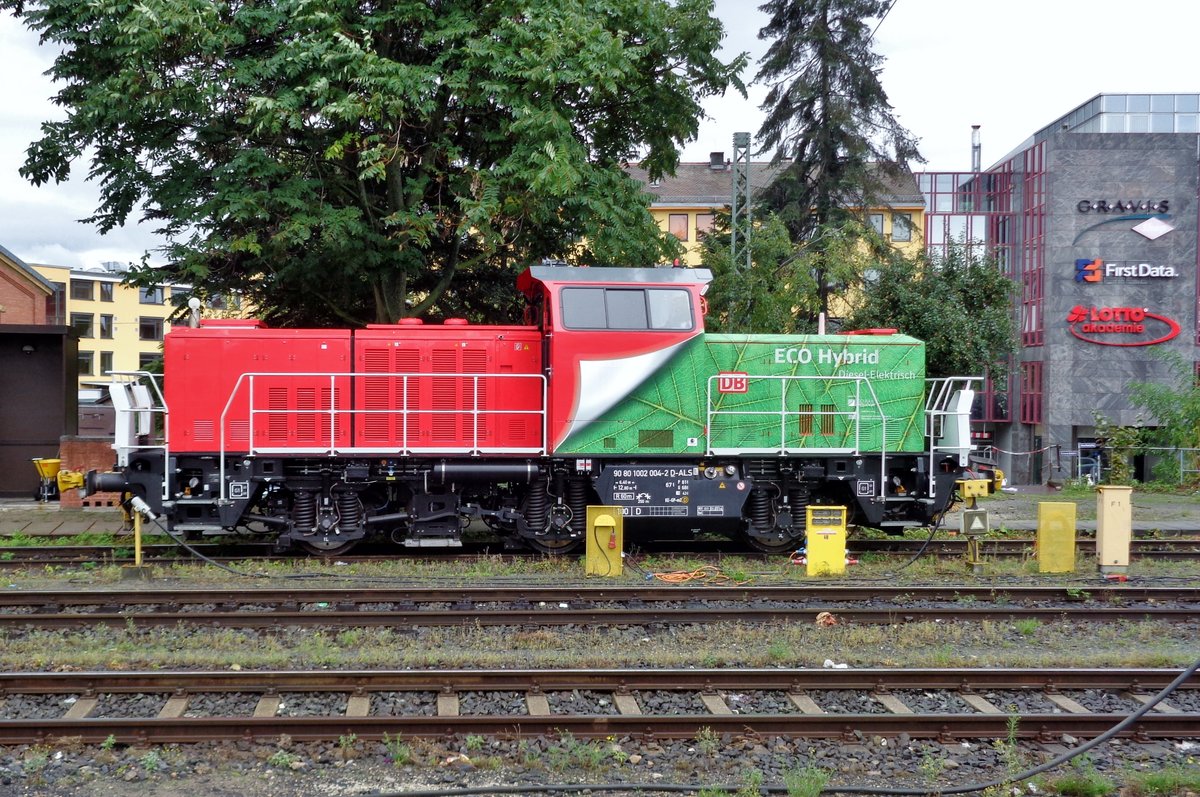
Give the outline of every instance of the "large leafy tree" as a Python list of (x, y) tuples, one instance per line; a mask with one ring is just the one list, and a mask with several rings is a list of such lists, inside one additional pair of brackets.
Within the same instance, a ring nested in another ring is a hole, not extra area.
[(782, 334), (812, 331), (805, 323), (807, 315), (804, 311), (815, 294), (815, 283), (799, 258), (784, 225), (774, 214), (758, 220), (753, 233), (752, 260), (748, 271), (740, 255), (736, 264), (731, 258), (730, 213), (717, 213), (711, 231), (703, 238), (702, 263), (713, 271), (713, 279), (705, 295), (709, 310), (705, 324), (707, 331), (727, 333), (771, 333)]
[[(906, 175), (908, 160), (921, 160), (915, 140), (894, 116), (879, 77), (882, 60), (871, 47), (872, 32), (895, 0), (770, 0), (760, 7), (771, 18), (758, 37), (772, 40), (755, 79), (770, 86), (762, 107), (767, 114), (758, 133), (760, 146), (786, 165), (760, 199), (765, 205), (778, 213), (797, 242), (812, 236), (815, 231), (879, 205), (897, 178)], [(828, 312), (831, 283), (818, 274), (819, 309)]]
[(1166, 479), (1182, 479), (1189, 474), (1191, 482), (1196, 480), (1196, 471), (1200, 466), (1200, 385), (1195, 364), (1173, 350), (1164, 350), (1158, 354), (1170, 372), (1170, 379), (1160, 382), (1134, 383), (1130, 390), (1131, 403), (1148, 411), (1157, 425), (1145, 430), (1144, 437), (1152, 446), (1180, 449), (1181, 460), (1172, 454), (1165, 457), (1155, 469), (1156, 476)]
[(862, 287), (861, 275), (877, 261), (878, 247), (871, 246), (873, 231), (853, 220), (821, 227), (805, 242), (794, 244), (783, 220), (773, 212), (758, 220), (752, 233), (751, 263), (748, 271), (740, 258), (735, 264), (730, 257), (729, 213), (717, 214), (713, 229), (705, 238), (702, 256), (704, 265), (712, 269), (714, 278), (706, 295), (710, 310), (707, 328), (713, 331), (744, 333), (811, 333), (817, 331), (820, 298), (818, 277), (847, 297), (856, 296)]
[(511, 297), (511, 268), (545, 256), (606, 264), (650, 264), (672, 256), (675, 244), (659, 233), (647, 212), (647, 199), (620, 166), (636, 154), (654, 177), (675, 167), (678, 146), (696, 134), (702, 98), (737, 85), (742, 58), (724, 64), (714, 56), (723, 32), (709, 0), (139, 0), (0, 0), (61, 53), (50, 72), (63, 86), (54, 100), (69, 111), (63, 121), (45, 123), (22, 172), (36, 184), (65, 179), (74, 161), (87, 159), (102, 202), (90, 220), (106, 232), (139, 212), (166, 235), (168, 268), (144, 279), (188, 281), (207, 294), (238, 290), (278, 319), (314, 323), (385, 321), (424, 312), (502, 314)]
[(925, 341), (928, 377), (979, 375), (989, 370), (998, 376), (1008, 357), (1017, 347), (1009, 306), (1014, 285), (991, 259), (976, 257), (965, 246), (952, 246), (944, 256), (932, 259), (923, 254), (910, 258), (898, 253), (879, 263), (877, 271), (866, 280), (856, 308), (849, 318), (850, 328), (894, 328)]

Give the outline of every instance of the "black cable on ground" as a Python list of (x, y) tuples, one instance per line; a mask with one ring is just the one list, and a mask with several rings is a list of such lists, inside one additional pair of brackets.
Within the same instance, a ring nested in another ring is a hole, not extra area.
[[(1198, 659), (1140, 708), (1097, 737), (1065, 752), (1042, 764), (992, 781), (951, 787), (897, 788), (862, 786), (828, 787), (821, 790), (822, 795), (852, 794), (857, 795), (879, 795), (883, 797), (924, 797), (930, 794), (965, 794), (1020, 782), (1057, 767), (1107, 741), (1132, 725), (1178, 688), (1200, 669), (1200, 659)], [(487, 795), (571, 793), (584, 791), (607, 792), (625, 791), (651, 793), (656, 791), (676, 793), (697, 793), (701, 791), (736, 793), (741, 787), (736, 785), (659, 784), (635, 783), (604, 783), (561, 785), (531, 784), (453, 789), (433, 789), (376, 793), (374, 797), (481, 797)], [(765, 785), (758, 788), (759, 794), (789, 794), (789, 787), (781, 785)]]

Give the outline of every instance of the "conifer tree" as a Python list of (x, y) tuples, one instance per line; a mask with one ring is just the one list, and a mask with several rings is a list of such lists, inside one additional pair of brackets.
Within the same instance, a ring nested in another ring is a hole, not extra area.
[[(816, 230), (837, 224), (850, 215), (861, 214), (888, 194), (888, 185), (906, 173), (908, 160), (920, 160), (916, 141), (895, 117), (879, 78), (882, 60), (871, 48), (872, 35), (896, 0), (771, 0), (760, 7), (771, 18), (758, 37), (772, 40), (755, 79), (770, 86), (762, 108), (768, 113), (757, 135), (762, 149), (773, 153), (774, 160), (789, 162), (760, 198), (762, 204), (779, 214), (797, 244), (807, 241)], [(820, 311), (827, 312), (830, 287), (824, 274), (817, 273)]]

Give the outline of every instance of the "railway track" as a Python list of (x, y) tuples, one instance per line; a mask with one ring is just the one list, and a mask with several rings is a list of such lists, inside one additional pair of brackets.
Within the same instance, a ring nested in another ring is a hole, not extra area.
[[(16, 570), (50, 566), (57, 567), (131, 564), (134, 558), (131, 542), (124, 545), (10, 547), (0, 552), (0, 570)], [(500, 543), (480, 542), (465, 545), (460, 549), (430, 549), (417, 554), (363, 545), (352, 554), (336, 557), (337, 561), (356, 562), (418, 561), (434, 558), (451, 559), (461, 557), (502, 555), (514, 558), (542, 558), (544, 554), (508, 550)], [(963, 538), (941, 539), (929, 541), (909, 539), (855, 540), (848, 541), (847, 550), (852, 557), (868, 554), (909, 556), (923, 550), (927, 555), (949, 558), (965, 557), (967, 541)], [(1200, 561), (1200, 538), (1192, 537), (1137, 538), (1131, 541), (1130, 556), (1135, 560)], [(191, 546), (208, 557), (225, 564), (250, 559), (273, 561), (302, 561), (315, 558), (307, 554), (277, 556), (271, 543), (242, 542), (221, 544), (198, 543)], [(645, 545), (638, 548), (641, 553), (737, 556), (753, 561), (778, 561), (779, 557), (745, 552), (731, 542), (716, 540), (698, 540)], [(1036, 543), (1032, 538), (986, 539), (981, 544), (981, 555), (992, 558), (1026, 558), (1032, 556)], [(192, 560), (192, 554), (176, 545), (155, 543), (143, 546), (143, 561), (154, 564), (169, 564)], [(1091, 552), (1095, 546), (1095, 538), (1079, 537), (1076, 543), (1079, 552)]]
[(1200, 613), (1200, 588), (1108, 586), (1088, 589), (1053, 587), (885, 587), (869, 584), (860, 586), (696, 587), (467, 587), (375, 589), (257, 589), (12, 591), (0, 593), (0, 629), (41, 629), (110, 626), (160, 627), (184, 624), (242, 628), (308, 627), (555, 626), (583, 624), (637, 625), (695, 623), (814, 622), (821, 613), (831, 612), (838, 622), (854, 624), (1036, 619), (1043, 621), (1107, 622), (1152, 620), (1195, 623)]
[[(567, 733), (582, 737), (690, 738), (707, 728), (720, 733), (853, 739), (854, 733), (941, 739), (1003, 738), (1015, 732), (1021, 737), (1047, 740), (1065, 735), (1097, 736), (1146, 703), (1182, 671), (1165, 669), (1003, 670), (999, 669), (817, 670), (792, 669), (690, 670), (547, 670), (7, 673), (0, 675), (0, 744), (40, 743), (66, 736), (88, 743), (185, 743), (214, 740), (269, 739), (285, 734), (300, 741), (356, 737), (476, 735), (512, 736)], [(1196, 675), (1124, 731), (1135, 739), (1200, 737), (1200, 676)]]

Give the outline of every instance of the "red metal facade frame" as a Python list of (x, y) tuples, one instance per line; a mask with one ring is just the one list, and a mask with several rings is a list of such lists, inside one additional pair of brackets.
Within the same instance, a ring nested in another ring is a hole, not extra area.
[(1044, 378), (1043, 361), (1030, 361), (1021, 364), (1022, 375), (1020, 421), (1024, 424), (1042, 424), (1043, 410), (1043, 390)]
[(1046, 207), (1045, 184), (1044, 142), (1039, 142), (1022, 153), (1023, 187), (1021, 282), (1022, 288), (1021, 317), (1021, 341), (1023, 346), (1041, 346), (1044, 342), (1044, 264)]

